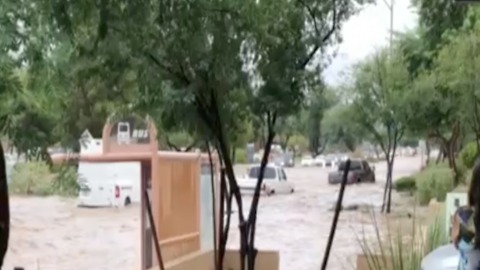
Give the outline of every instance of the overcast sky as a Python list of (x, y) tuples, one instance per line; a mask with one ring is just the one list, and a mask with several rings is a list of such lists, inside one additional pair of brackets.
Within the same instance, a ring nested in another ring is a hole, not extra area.
[[(338, 53), (324, 73), (327, 84), (337, 85), (342, 81), (342, 70), (348, 70), (351, 65), (366, 57), (378, 48), (382, 46), (388, 45), (390, 14), (389, 10), (382, 0), (377, 0), (376, 5), (370, 5), (364, 9), (358, 14), (345, 23), (342, 30), (343, 42), (336, 48)], [(414, 9), (411, 7), (410, 0), (396, 0), (394, 12), (394, 31), (403, 31), (414, 28), (417, 22), (417, 17)]]

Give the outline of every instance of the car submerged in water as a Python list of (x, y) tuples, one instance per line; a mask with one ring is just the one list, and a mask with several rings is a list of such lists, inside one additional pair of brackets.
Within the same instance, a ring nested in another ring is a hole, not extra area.
[[(281, 193), (294, 193), (294, 184), (287, 180), (287, 176), (283, 167), (271, 163), (266, 165), (264, 173), (263, 183), (261, 187), (261, 192), (267, 195), (271, 195)], [(260, 170), (260, 165), (255, 165), (248, 168), (247, 173), (243, 178), (238, 179), (238, 184), (242, 192), (253, 192), (256, 187)]]
[[(368, 182), (375, 183), (375, 167), (370, 165), (366, 160), (356, 159), (352, 159), (349, 172), (347, 178), (347, 184), (361, 183)], [(338, 166), (336, 171), (330, 172), (328, 176), (328, 180), (329, 184), (340, 184), (342, 181), (344, 172), (346, 165), (346, 161), (341, 161)]]

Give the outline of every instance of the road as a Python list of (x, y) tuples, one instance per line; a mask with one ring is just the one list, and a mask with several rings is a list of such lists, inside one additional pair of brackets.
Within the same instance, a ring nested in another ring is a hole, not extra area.
[[(135, 206), (124, 209), (77, 209), (73, 200), (52, 197), (48, 198), (15, 197), (11, 199), (12, 225), (10, 250), (7, 256), (4, 269), (11, 269), (15, 266), (22, 266), (28, 269), (55, 270), (85, 270), (89, 269), (128, 270), (135, 269), (138, 264), (139, 208)], [(294, 194), (262, 197), (259, 210), (256, 242), (259, 249), (272, 249), (279, 250), (281, 254), (281, 270), (296, 269), (300, 270), (319, 269), (331, 224), (333, 214), (330, 210), (336, 201), (339, 187), (327, 185), (327, 168), (287, 168), (287, 178), (295, 184), (296, 190)], [(350, 263), (354, 262), (355, 254), (361, 252), (355, 236), (361, 235), (363, 230), (368, 234), (372, 233), (370, 214), (360, 211), (342, 211), (328, 269), (353, 269)], [(377, 207), (381, 201), (386, 170), (385, 163), (376, 163), (377, 183), (347, 186), (343, 205), (367, 203)], [(394, 178), (411, 174), (420, 168), (420, 158), (398, 158), (394, 170)], [(238, 247), (238, 235), (235, 219), (230, 234), (229, 247)], [(249, 205), (251, 197), (245, 196), (244, 203)], [(245, 169), (238, 168), (239, 173)]]

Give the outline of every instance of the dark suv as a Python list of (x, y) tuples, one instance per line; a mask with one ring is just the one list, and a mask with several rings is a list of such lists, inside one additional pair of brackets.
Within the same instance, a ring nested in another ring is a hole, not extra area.
[[(347, 178), (347, 183), (349, 184), (365, 182), (375, 182), (375, 167), (370, 165), (366, 160), (357, 159), (353, 159), (351, 162), (350, 169)], [(346, 161), (341, 161), (338, 166), (337, 171), (331, 172), (328, 177), (329, 184), (338, 184), (342, 182), (343, 174), (346, 165)]]

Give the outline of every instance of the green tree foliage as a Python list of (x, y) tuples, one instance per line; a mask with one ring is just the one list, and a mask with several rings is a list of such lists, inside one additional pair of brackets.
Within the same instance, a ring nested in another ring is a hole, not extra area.
[(459, 154), (459, 158), (461, 159), (463, 165), (465, 165), (467, 169), (471, 169), (473, 168), (478, 157), (478, 151), (477, 142), (471, 142), (467, 144), (466, 144)]
[(365, 131), (354, 119), (353, 115), (355, 112), (352, 106), (340, 103), (326, 111), (322, 124), (322, 128), (326, 137), (330, 139), (330, 143), (335, 144), (340, 144), (342, 145), (351, 152), (355, 152), (356, 147), (364, 140), (366, 136)]
[(307, 121), (307, 128), (309, 143), (309, 150), (313, 157), (317, 156), (324, 151), (328, 143), (330, 143), (332, 138), (328, 136), (329, 134), (323, 131), (322, 122), (324, 118), (325, 111), (331, 107), (338, 102), (337, 97), (331, 88), (329, 89), (321, 83), (310, 95), (310, 98), (307, 107), (308, 114)]
[(354, 82), (352, 91), (353, 107), (355, 111), (352, 115), (357, 122), (372, 136), (374, 140), (381, 148), (386, 158), (388, 164), (384, 197), (384, 204), (388, 214), (391, 209), (392, 173), (396, 150), (399, 142), (404, 134), (406, 127), (408, 115), (405, 107), (407, 94), (405, 96), (406, 91), (411, 88), (411, 82), (405, 62), (402, 56), (398, 54), (388, 55), (386, 49), (375, 54), (364, 62), (357, 66), (354, 77)]

